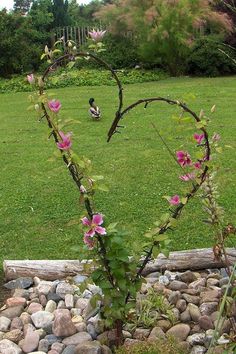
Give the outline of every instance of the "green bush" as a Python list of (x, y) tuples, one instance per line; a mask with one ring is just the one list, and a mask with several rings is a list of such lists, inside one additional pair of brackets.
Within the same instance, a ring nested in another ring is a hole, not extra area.
[(209, 76), (211, 77), (236, 73), (236, 65), (234, 61), (236, 57), (236, 51), (232, 50), (215, 40), (210, 38), (205, 37), (196, 41), (188, 60), (188, 73), (192, 75), (205, 76)]
[[(97, 69), (89, 70), (83, 68), (79, 70), (74, 69), (72, 70), (67, 70), (64, 68), (51, 75), (51, 77), (47, 80), (46, 85), (47, 88), (58, 88), (72, 86), (95, 86), (108, 85), (110, 86), (115, 85), (115, 81), (111, 79), (111, 75), (109, 71), (105, 70), (95, 70)], [(119, 70), (117, 74), (123, 84), (135, 83), (139, 83), (153, 81), (158, 81), (168, 76), (164, 72), (155, 70), (156, 71), (137, 70), (135, 69), (131, 70), (125, 69), (127, 70)], [(30, 91), (30, 87), (27, 81), (25, 76), (16, 76), (9, 80), (5, 79), (0, 79), (0, 93), (9, 92), (17, 92)]]

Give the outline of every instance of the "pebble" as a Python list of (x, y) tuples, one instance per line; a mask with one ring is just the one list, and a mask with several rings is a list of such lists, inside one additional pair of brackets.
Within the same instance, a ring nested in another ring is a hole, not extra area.
[(52, 313), (44, 311), (39, 311), (31, 315), (31, 317), (32, 321), (36, 328), (42, 328), (46, 327), (51, 324), (54, 318), (54, 315)]
[(26, 289), (33, 285), (33, 279), (29, 277), (21, 277), (15, 280), (12, 280), (5, 284), (4, 285), (5, 288), (10, 289)]
[(21, 354), (22, 352), (21, 348), (18, 345), (7, 339), (4, 339), (0, 341), (0, 353), (3, 354)]
[[(102, 294), (101, 289), (93, 284), (89, 284), (86, 290), (81, 294), (76, 286), (64, 280), (52, 281), (46, 281), (35, 277), (33, 286), (26, 289), (14, 289), (14, 295), (6, 300), (6, 305), (0, 313), (0, 344), (4, 349), (0, 348), (0, 354), (9, 354), (3, 346), (10, 343), (14, 354), (19, 354), (23, 348), (24, 353), (73, 354), (111, 354), (110, 346), (114, 345), (116, 341), (114, 330), (104, 331), (104, 325), (99, 312), (101, 302), (99, 300), (95, 309), (91, 307), (90, 299), (93, 294)], [(205, 353), (209, 347), (217, 319), (220, 299), (226, 286), (227, 275), (224, 280), (218, 270), (199, 272), (184, 271), (183, 273), (166, 271), (163, 276), (158, 272), (152, 273), (147, 276), (147, 283), (143, 283), (141, 290), (137, 297), (140, 301), (148, 296), (148, 289), (152, 288), (155, 294), (161, 294), (164, 298), (164, 305), (172, 308), (172, 315), (179, 323), (173, 325), (164, 314), (159, 314), (165, 318), (157, 320), (154, 328), (135, 328), (131, 334), (129, 323), (125, 327), (129, 331), (123, 331), (126, 346), (145, 340), (151, 341), (171, 335), (175, 336), (181, 344), (181, 348), (185, 349), (193, 354)], [(224, 345), (228, 339), (223, 334), (229, 334), (231, 327), (229, 318), (223, 318), (218, 344)], [(236, 316), (236, 304), (227, 315)], [(78, 275), (77, 284), (81, 283), (83, 276)]]

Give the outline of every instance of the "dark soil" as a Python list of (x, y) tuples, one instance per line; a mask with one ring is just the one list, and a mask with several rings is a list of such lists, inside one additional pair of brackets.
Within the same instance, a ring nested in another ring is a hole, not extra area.
[(0, 306), (1, 308), (4, 304), (7, 298), (9, 298), (11, 295), (11, 290), (7, 289), (3, 286), (5, 283), (3, 276), (2, 272), (1, 274), (0, 272)]

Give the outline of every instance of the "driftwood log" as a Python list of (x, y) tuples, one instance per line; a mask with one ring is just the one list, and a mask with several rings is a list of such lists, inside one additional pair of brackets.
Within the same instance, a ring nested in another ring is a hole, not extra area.
[[(86, 274), (84, 266), (85, 263), (89, 263), (92, 261), (64, 260), (5, 260), (3, 263), (3, 267), (6, 280), (10, 280), (25, 276), (32, 277), (36, 276), (46, 280), (52, 280), (64, 278), (68, 276), (73, 276), (77, 274)], [(220, 261), (216, 261), (212, 249), (196, 249), (194, 250), (190, 250), (171, 252), (168, 259), (162, 253), (153, 261), (149, 262), (143, 271), (143, 275), (146, 275), (156, 271), (161, 271), (168, 270), (173, 271), (196, 270), (215, 268), (221, 268), (225, 265)], [(236, 263), (236, 248), (228, 248), (227, 251), (228, 259), (231, 264)]]

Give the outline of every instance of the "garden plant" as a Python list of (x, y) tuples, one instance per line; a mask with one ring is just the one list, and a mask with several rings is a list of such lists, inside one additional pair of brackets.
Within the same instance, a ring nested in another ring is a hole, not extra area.
[[(135, 307), (137, 293), (140, 289), (143, 281), (142, 272), (149, 261), (161, 252), (168, 256), (169, 231), (174, 229), (186, 205), (200, 192), (205, 212), (207, 216), (205, 222), (213, 226), (215, 240), (213, 250), (216, 259), (222, 259), (230, 276), (231, 272), (224, 242), (235, 232), (235, 228), (224, 220), (223, 210), (217, 203), (218, 194), (214, 179), (215, 174), (214, 159), (215, 155), (221, 152), (219, 133), (215, 133), (210, 138), (207, 129), (209, 119), (202, 109), (199, 115), (181, 101), (163, 97), (142, 98), (123, 109), (123, 87), (116, 72), (105, 62), (99, 57), (99, 53), (105, 50), (101, 40), (106, 32), (93, 30), (90, 34), (91, 40), (89, 51), (79, 52), (71, 41), (67, 42), (65, 48), (61, 47), (61, 42), (56, 43), (60, 48), (50, 50), (46, 47), (42, 58), (49, 60), (49, 65), (41, 77), (36, 77), (32, 74), (28, 76), (28, 81), (36, 91), (30, 95), (30, 100), (39, 117), (40, 121), (46, 120), (50, 131), (49, 136), (53, 138), (62, 158), (80, 193), (80, 200), (83, 204), (86, 212), (81, 221), (84, 228), (84, 246), (80, 251), (80, 257), (93, 260), (85, 264), (85, 270), (92, 275), (81, 286), (81, 291), (90, 281), (101, 287), (102, 293), (94, 295), (91, 301), (92, 306), (101, 306), (101, 315), (107, 328), (116, 328), (117, 345), (122, 344), (122, 328), (131, 309)], [(187, 191), (185, 195), (178, 195), (173, 182), (173, 192), (171, 196), (163, 196), (167, 205), (167, 212), (156, 221), (154, 227), (145, 234), (145, 240), (139, 255), (127, 245), (126, 233), (116, 221), (108, 222), (102, 212), (96, 209), (95, 198), (95, 192), (108, 190), (103, 181), (103, 176), (97, 176), (93, 174), (91, 161), (72, 150), (75, 138), (67, 128), (70, 121), (61, 119), (62, 106), (59, 99), (49, 97), (45, 91), (45, 85), (51, 73), (62, 66), (72, 67), (77, 60), (94, 60), (109, 70), (117, 85), (118, 91), (118, 105), (115, 116), (108, 133), (107, 139), (108, 143), (116, 133), (120, 133), (124, 127), (122, 123), (127, 113), (140, 104), (146, 108), (153, 103), (163, 102), (178, 109), (178, 122), (189, 134), (189, 123), (194, 131), (190, 136), (191, 146), (191, 153), (182, 145), (173, 152), (154, 123), (152, 126), (170, 155), (178, 167), (179, 171), (177, 177), (187, 185)], [(211, 115), (215, 110), (215, 105), (211, 109)], [(64, 54), (59, 51), (65, 50)]]

